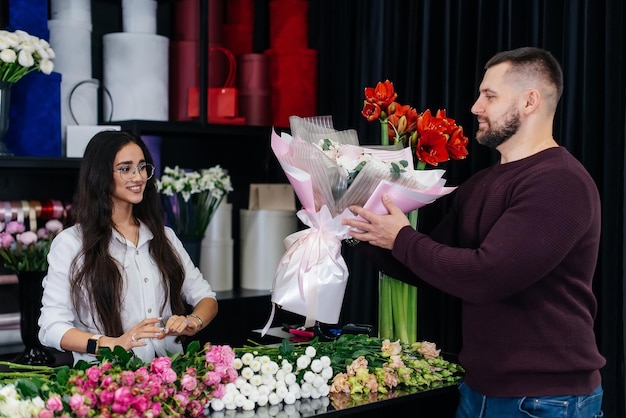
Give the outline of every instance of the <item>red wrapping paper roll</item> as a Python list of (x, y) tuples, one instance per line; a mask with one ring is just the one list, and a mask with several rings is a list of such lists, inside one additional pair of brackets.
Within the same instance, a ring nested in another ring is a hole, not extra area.
[(317, 109), (317, 51), (312, 49), (304, 49), (288, 51), (280, 51), (268, 49), (265, 53), (269, 59), (269, 70), (272, 95), (272, 104), (273, 124), (278, 127), (289, 127), (289, 116), (296, 115), (302, 117), (315, 116)]
[(199, 46), (197, 41), (170, 41), (170, 48), (169, 100), (169, 116), (171, 121), (187, 121), (193, 119), (188, 114), (187, 110), (188, 100), (188, 91), (190, 87), (199, 87)]
[(226, 5), (226, 15), (227, 17), (226, 22), (229, 24), (240, 24), (249, 26), (253, 26), (254, 22), (254, 0), (227, 0)]
[(223, 0), (198, 0), (201, 1), (208, 1), (208, 40), (209, 44), (216, 44), (223, 45), (224, 38), (223, 29)]
[(253, 26), (245, 24), (226, 24), (224, 27), (224, 46), (228, 49), (235, 55), (247, 54), (252, 52), (253, 48)]
[(299, 49), (308, 47), (308, 1), (302, 0), (272, 0), (269, 5), (270, 9), (269, 24), (270, 49), (281, 50)]
[(199, 26), (200, 22), (199, 15), (200, 5), (199, 0), (177, 0), (175, 3), (175, 19), (174, 32), (172, 40), (199, 41)]

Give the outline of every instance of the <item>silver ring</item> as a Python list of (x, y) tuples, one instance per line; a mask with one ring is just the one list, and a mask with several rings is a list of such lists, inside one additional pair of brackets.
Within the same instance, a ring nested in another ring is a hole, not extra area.
[(134, 332), (131, 336), (131, 340), (134, 342), (137, 342), (138, 340), (136, 339), (136, 335)]

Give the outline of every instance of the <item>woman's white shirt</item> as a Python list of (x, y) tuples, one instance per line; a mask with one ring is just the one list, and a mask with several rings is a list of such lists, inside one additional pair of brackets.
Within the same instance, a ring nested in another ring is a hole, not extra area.
[[(61, 339), (68, 330), (76, 328), (95, 334), (103, 334), (102, 327), (97, 324), (91, 314), (86, 296), (82, 298), (83, 302), (77, 312), (72, 306), (70, 292), (70, 268), (72, 261), (79, 254), (82, 247), (82, 233), (78, 224), (64, 230), (53, 240), (48, 258), (49, 268), (43, 283), (44, 289), (41, 314), (39, 321), (39, 339), (43, 345), (64, 351), (61, 347)], [(165, 303), (164, 311), (160, 311), (167, 295), (162, 287), (158, 267), (149, 253), (149, 244), (153, 237), (153, 233), (141, 222), (138, 246), (127, 240), (114, 229), (109, 248), (111, 256), (119, 263), (124, 285), (121, 304), (121, 318), (125, 331), (146, 318), (162, 317), (166, 319), (172, 315), (169, 303)], [(217, 297), (215, 293), (200, 271), (193, 263), (182, 244), (171, 228), (166, 227), (165, 234), (179, 255), (184, 265), (185, 277), (182, 288), (183, 301), (194, 307), (201, 299)], [(147, 363), (157, 356), (164, 356), (169, 353), (182, 352), (182, 344), (175, 342), (175, 336), (167, 336), (163, 340), (153, 339), (141, 339), (148, 345), (133, 348), (134, 353)], [(81, 359), (89, 362), (94, 360), (94, 356), (84, 353), (73, 352), (74, 363)]]

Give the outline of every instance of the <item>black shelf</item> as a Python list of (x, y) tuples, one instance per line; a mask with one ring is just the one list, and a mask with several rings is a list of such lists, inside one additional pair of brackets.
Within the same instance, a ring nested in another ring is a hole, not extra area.
[(122, 130), (130, 131), (137, 134), (170, 136), (171, 135), (214, 135), (235, 136), (243, 138), (259, 138), (265, 136), (269, 140), (272, 127), (241, 125), (213, 124), (206, 125), (200, 122), (192, 121), (161, 121), (139, 120), (125, 120), (103, 123), (103, 125), (114, 125), (121, 126)]
[(0, 156), (0, 168), (31, 169), (40, 169), (53, 170), (57, 169), (62, 170), (77, 170), (80, 166), (81, 158), (68, 158), (46, 157), (35, 157), (13, 156)]

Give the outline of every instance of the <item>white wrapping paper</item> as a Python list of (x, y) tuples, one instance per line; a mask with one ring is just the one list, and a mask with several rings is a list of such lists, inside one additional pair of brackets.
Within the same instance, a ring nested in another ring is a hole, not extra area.
[[(164, 121), (168, 121), (168, 110), (169, 38), (159, 35), (132, 33), (110, 33), (103, 36), (104, 76), (104, 85), (110, 92), (113, 104), (112, 121), (129, 120), (135, 119)], [(110, 114), (111, 110), (107, 98), (103, 104), (105, 114)]]
[(54, 71), (61, 73), (63, 77), (63, 82), (67, 78), (74, 80), (90, 79), (92, 77), (91, 24), (89, 21), (85, 22), (70, 20), (48, 20), (48, 27), (50, 35), (49, 43), (55, 52), (54, 67)]
[[(341, 253), (341, 241), (349, 237), (349, 227), (341, 224), (343, 219), (353, 216), (348, 209), (334, 218), (325, 204), (319, 212), (313, 214), (301, 209), (297, 214), (299, 219), (310, 228), (295, 233), (285, 238), (284, 243), (287, 250), (281, 258), (275, 276), (272, 292), (272, 303), (282, 308), (305, 317), (305, 327), (312, 327), (316, 320), (330, 324), (338, 323), (349, 272)], [(273, 307), (270, 319), (263, 330), (262, 335), (266, 333), (273, 320), (274, 312)]]
[(50, 0), (50, 15), (52, 19), (59, 20), (66, 20), (87, 23), (91, 24), (91, 0)]
[(124, 32), (152, 34), (156, 34), (157, 30), (157, 19), (156, 15), (157, 7), (157, 0), (122, 0), (122, 20)]

